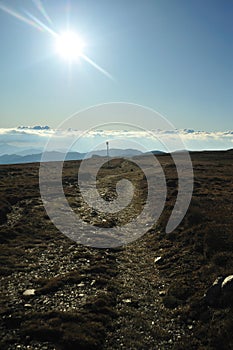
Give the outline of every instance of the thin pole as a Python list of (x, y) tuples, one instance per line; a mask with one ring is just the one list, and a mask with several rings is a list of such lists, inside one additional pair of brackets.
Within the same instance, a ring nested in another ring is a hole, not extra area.
[(109, 143), (107, 140), (106, 144), (107, 148), (107, 153), (108, 163), (108, 167), (110, 167), (109, 158)]

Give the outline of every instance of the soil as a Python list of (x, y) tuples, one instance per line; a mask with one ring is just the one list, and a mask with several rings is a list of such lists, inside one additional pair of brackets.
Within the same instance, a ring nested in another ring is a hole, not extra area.
[[(64, 349), (108, 350), (113, 349), (175, 349), (233, 349), (233, 317), (231, 297), (226, 305), (210, 306), (206, 301), (205, 294), (216, 278), (233, 274), (233, 222), (232, 218), (233, 198), (232, 164), (233, 154), (231, 150), (223, 152), (191, 152), (194, 171), (194, 190), (191, 204), (181, 224), (171, 233), (165, 233), (166, 224), (176, 200), (178, 181), (174, 163), (169, 155), (162, 155), (157, 157), (165, 173), (168, 190), (165, 208), (159, 220), (143, 235), (130, 243), (114, 248), (93, 248), (74, 242), (61, 233), (50, 220), (43, 206), (40, 196), (38, 177), (39, 164), (28, 164), (0, 166), (0, 245), (0, 271), (1, 275), (0, 294), (0, 349)], [(137, 190), (130, 205), (118, 215), (114, 214), (107, 215), (89, 208), (81, 196), (77, 183), (78, 162), (66, 162), (63, 171), (63, 185), (66, 198), (75, 212), (87, 223), (91, 223), (95, 227), (113, 227), (124, 224), (139, 214), (146, 200), (148, 188), (146, 179), (141, 170), (130, 161), (121, 158), (110, 161), (110, 166), (103, 166), (98, 174), (97, 183), (100, 194), (107, 202), (116, 198), (116, 183), (123, 177), (131, 180)], [(148, 157), (143, 156), (143, 162), (147, 165)]]

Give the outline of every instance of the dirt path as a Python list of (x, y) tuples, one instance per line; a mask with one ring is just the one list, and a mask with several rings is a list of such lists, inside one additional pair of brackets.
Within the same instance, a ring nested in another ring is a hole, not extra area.
[(155, 260), (158, 256), (156, 252), (150, 250), (146, 244), (146, 237), (133, 243), (120, 252), (117, 259), (118, 267), (118, 273), (116, 283), (120, 285), (116, 308), (119, 316), (114, 322), (112, 326), (112, 330), (108, 333), (104, 348), (105, 350), (116, 349), (136, 349), (172, 349), (175, 343), (189, 330), (179, 322), (179, 318), (174, 317), (174, 312), (165, 308), (162, 302), (162, 296), (164, 292), (168, 287), (159, 275)]

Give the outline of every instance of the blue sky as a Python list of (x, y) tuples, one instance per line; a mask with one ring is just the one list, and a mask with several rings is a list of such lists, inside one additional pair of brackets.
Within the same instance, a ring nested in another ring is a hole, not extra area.
[[(40, 31), (0, 10), (0, 42), (1, 48), (0, 63), (0, 112), (2, 128), (13, 127), (20, 125), (49, 125), (54, 128), (70, 115), (81, 109), (97, 104), (114, 101), (132, 102), (153, 108), (163, 114), (178, 128), (186, 128), (209, 131), (232, 130), (233, 97), (233, 2), (228, 0), (149, 0), (145, 1), (137, 0), (85, 0), (81, 1), (51, 0), (42, 2), (53, 23), (51, 28), (57, 32), (65, 29), (69, 18), (70, 27), (81, 35), (86, 42), (85, 54), (114, 77), (113, 81), (84, 60), (73, 64), (71, 68), (54, 52), (54, 38), (45, 31)], [(25, 9), (47, 24), (46, 20), (38, 10), (32, 0), (9, 0), (0, 2), (24, 15)]]

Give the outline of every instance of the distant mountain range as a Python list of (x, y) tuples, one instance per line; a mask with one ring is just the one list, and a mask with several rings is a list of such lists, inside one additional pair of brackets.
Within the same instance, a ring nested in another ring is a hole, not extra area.
[[(79, 160), (83, 159), (87, 156), (89, 158), (95, 156), (102, 156), (100, 157), (106, 156), (106, 150), (99, 150), (88, 153), (70, 152), (65, 155), (64, 153), (55, 151), (50, 152), (46, 152), (46, 161), (59, 161), (64, 159), (67, 160)], [(0, 156), (0, 164), (11, 164), (28, 163), (41, 162), (42, 152), (29, 154), (22, 154), (27, 150), (16, 153), (18, 154), (4, 154)], [(110, 149), (110, 157), (124, 157), (129, 158), (134, 156), (138, 156), (143, 154), (141, 151), (133, 149)], [(163, 152), (157, 151), (153, 151), (154, 154), (163, 154)], [(1, 150), (1, 144), (0, 147)], [(35, 151), (37, 150), (32, 150)]]
[(43, 150), (43, 148), (34, 148), (30, 149), (25, 147), (14, 146), (7, 143), (2, 143), (4, 142), (0, 143), (0, 157), (4, 155), (22, 155), (20, 156), (35, 154), (41, 153)]
[[(26, 150), (19, 150), (17, 146), (15, 150), (19, 153), (7, 154), (2, 154), (4, 147), (0, 142), (0, 164), (12, 164), (33, 163), (40, 162), (42, 157), (43, 152), (36, 149)], [(53, 151), (45, 153), (46, 157), (46, 161), (62, 161), (65, 159), (66, 161), (73, 160), (81, 160), (85, 158), (98, 157), (107, 157), (106, 150), (98, 150), (88, 153), (81, 153), (73, 151), (69, 152), (66, 154), (61, 151)], [(142, 152), (138, 150), (134, 149), (110, 149), (110, 157), (120, 157), (129, 158), (137, 156), (150, 154), (152, 153), (155, 155), (162, 155), (167, 153), (160, 151), (156, 150), (148, 152)], [(231, 154), (233, 153), (233, 148), (228, 150), (217, 151), (210, 151), (206, 150), (200, 151), (190, 151), (191, 154), (200, 153), (205, 154), (206, 152), (211, 154), (215, 154), (217, 152), (222, 152), (226, 153)], [(180, 150), (173, 153), (179, 153), (184, 151)], [(11, 146), (13, 151), (14, 146)], [(9, 151), (9, 144), (8, 146), (7, 146)], [(29, 151), (32, 154), (28, 154)]]

